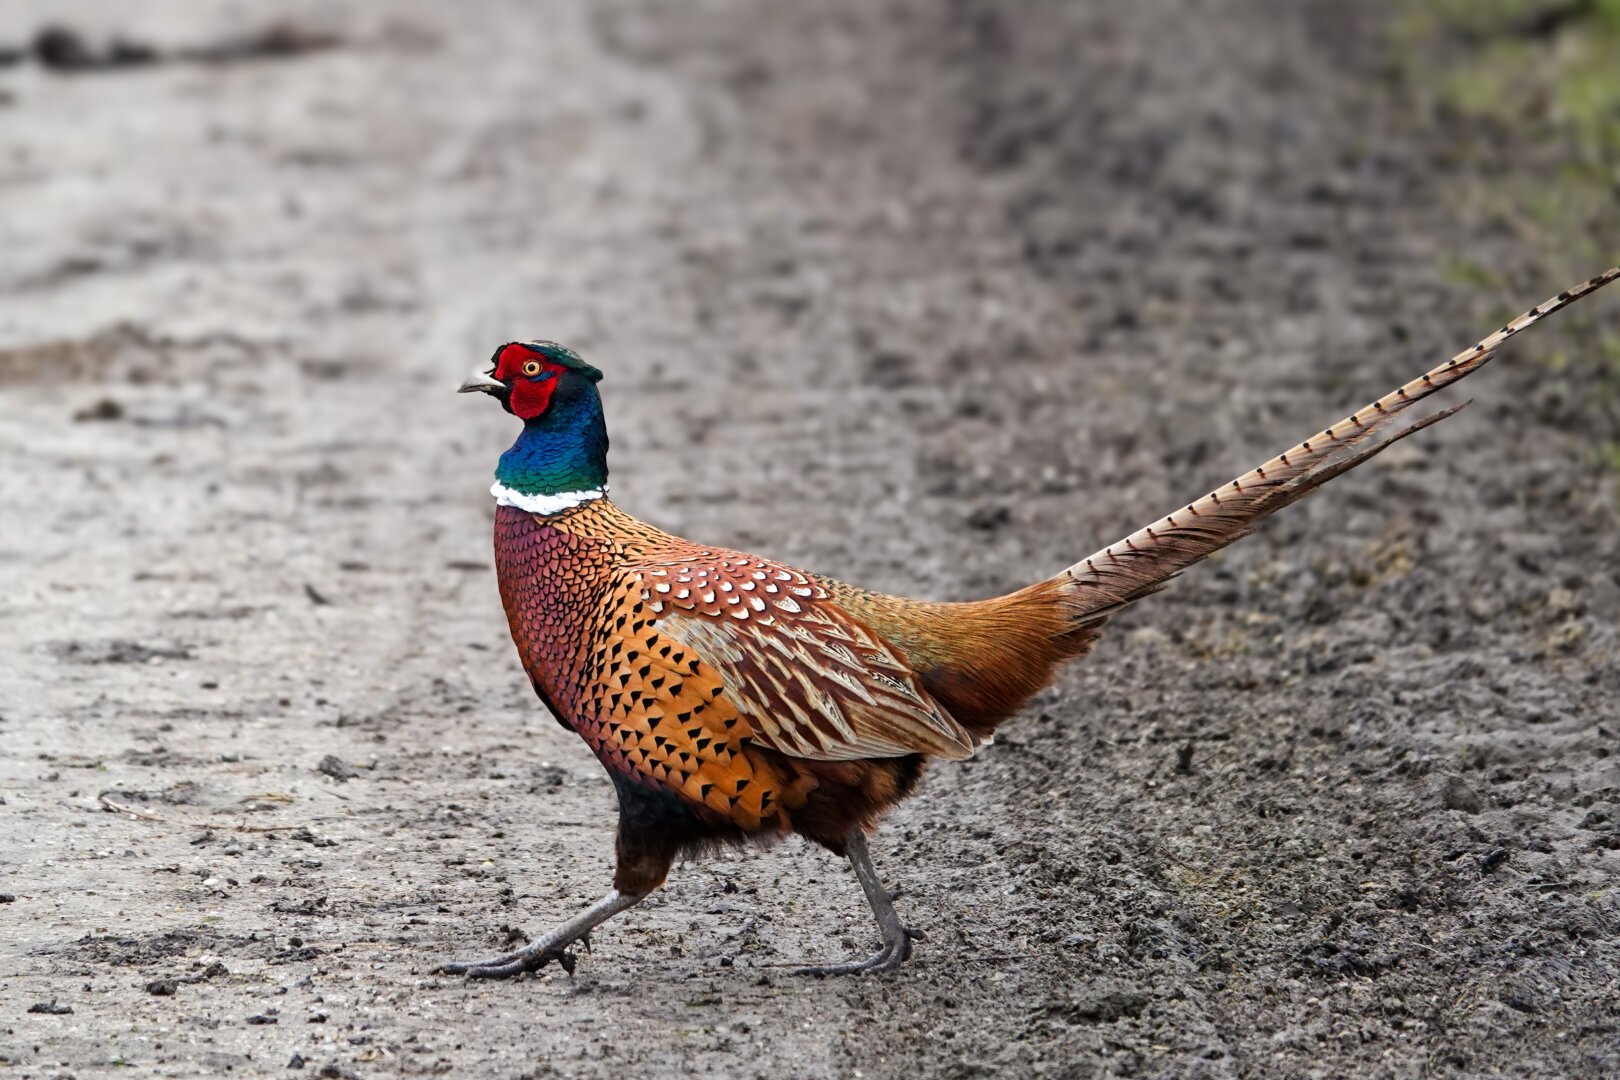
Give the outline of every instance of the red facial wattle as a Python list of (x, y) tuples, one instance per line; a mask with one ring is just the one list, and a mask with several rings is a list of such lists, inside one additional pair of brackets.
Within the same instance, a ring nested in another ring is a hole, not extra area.
[(535, 418), (543, 414), (549, 406), (559, 380), (568, 368), (552, 361), (543, 354), (520, 344), (512, 344), (503, 349), (499, 355), (493, 377), (509, 385), (508, 403), (514, 415), (526, 420)]

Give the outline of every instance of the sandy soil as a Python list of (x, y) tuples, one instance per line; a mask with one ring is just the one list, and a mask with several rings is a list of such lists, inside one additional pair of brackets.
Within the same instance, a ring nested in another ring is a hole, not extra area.
[[(1620, 758), (1620, 532), (1583, 359), (1617, 318), (1607, 295), (1520, 346), (1472, 384), (1475, 407), (1343, 481), (1132, 614), (974, 762), (938, 768), (872, 845), (909, 918), (928, 931), (912, 966), (887, 980), (805, 981), (786, 969), (868, 950), (870, 917), (847, 869), (799, 842), (678, 868), (667, 890), (602, 932), (574, 975), (476, 987), (429, 974), (442, 959), (480, 955), (594, 900), (609, 878), (613, 791), (587, 750), (541, 712), (513, 658), (494, 587), (486, 483), (511, 421), (449, 391), (497, 342), (531, 334), (568, 341), (604, 369), (618, 501), (664, 526), (896, 592), (980, 596), (1042, 577), (1392, 387), (1593, 266), (1530, 263), (1514, 233), (1457, 212), (1445, 140), (1379, 91), (1386, 9), (1370, 4), (897, 0), (799, 5), (502, 2), (271, 6), (96, 0), (71, 7), (93, 58), (115, 32), (159, 50), (159, 63), (69, 74), (21, 61), (0, 69), (0, 1063), (3, 1076), (625, 1076), (1592, 1076), (1620, 1074)], [(1470, 289), (1442, 271), (1457, 251), (1500, 270), (1512, 297)], [(59, 4), (19, 0), (10, 32), (44, 25)], [(250, 47), (280, 17), (301, 32)]]

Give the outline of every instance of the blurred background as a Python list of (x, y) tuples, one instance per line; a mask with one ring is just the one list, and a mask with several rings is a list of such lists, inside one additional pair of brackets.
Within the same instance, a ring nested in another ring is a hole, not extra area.
[(662, 896), (607, 927), (574, 978), (472, 988), (427, 973), (594, 899), (609, 875), (613, 793), (587, 749), (540, 710), (511, 653), (489, 557), (490, 473), (513, 422), (452, 390), (503, 341), (552, 337), (604, 369), (616, 501), (668, 529), (912, 596), (981, 597), (1044, 577), (1436, 364), (1534, 303), (1620, 260), (1620, 4), (1612, 0), (942, 0), (269, 3), (9, 0), (0, 24), (0, 1061), (30, 1076), (95, 1075), (122, 1064), (164, 1073), (535, 1076), (710, 1071), (723, 1075), (1579, 1076), (1620, 1073), (1614, 881), (1620, 880), (1620, 315), (1603, 293), (1521, 340), (1467, 386), (1475, 405), (1347, 477), (1131, 614), (975, 762), (939, 768), (873, 844), (879, 865), (929, 939), (890, 981), (796, 982), (784, 968), (865, 950), (869, 916), (843, 868), (798, 842), (679, 868)]

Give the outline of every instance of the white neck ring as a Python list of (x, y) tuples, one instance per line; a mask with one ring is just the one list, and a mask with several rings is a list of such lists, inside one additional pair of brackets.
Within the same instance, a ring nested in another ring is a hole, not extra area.
[(606, 496), (608, 489), (606, 484), (592, 489), (546, 494), (535, 494), (519, 492), (496, 481), (490, 490), (498, 505), (511, 506), (529, 512), (544, 515), (552, 515), (573, 509)]

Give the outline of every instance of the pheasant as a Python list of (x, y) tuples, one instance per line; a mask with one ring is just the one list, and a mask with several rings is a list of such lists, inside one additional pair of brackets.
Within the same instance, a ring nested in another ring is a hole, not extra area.
[(490, 980), (533, 971), (554, 960), (573, 972), (573, 944), (662, 885), (676, 857), (731, 843), (797, 834), (849, 860), (875, 916), (883, 945), (870, 959), (804, 970), (829, 975), (892, 970), (909, 958), (917, 933), (902, 921), (872, 862), (866, 838), (882, 814), (915, 789), (930, 758), (965, 759), (1053, 678), (1058, 665), (1087, 653), (1109, 619), (1194, 563), (1254, 530), (1263, 519), (1410, 434), (1458, 411), (1466, 401), (1403, 426), (1395, 422), (1410, 406), (1481, 368), (1506, 339), (1619, 277), (1618, 266), (1528, 311), (1454, 358), (1238, 478), (1036, 584), (994, 599), (953, 603), (923, 602), (873, 592), (746, 553), (684, 540), (628, 515), (608, 498), (608, 437), (597, 387), (602, 373), (568, 348), (545, 340), (505, 343), (459, 390), (491, 394), (525, 426), (496, 469), (494, 543), (500, 591), (518, 654), (537, 694), (561, 725), (581, 736), (608, 771), (618, 795), (619, 813), (613, 886), (602, 899), (519, 950), (481, 962), (446, 964), (439, 971)]

